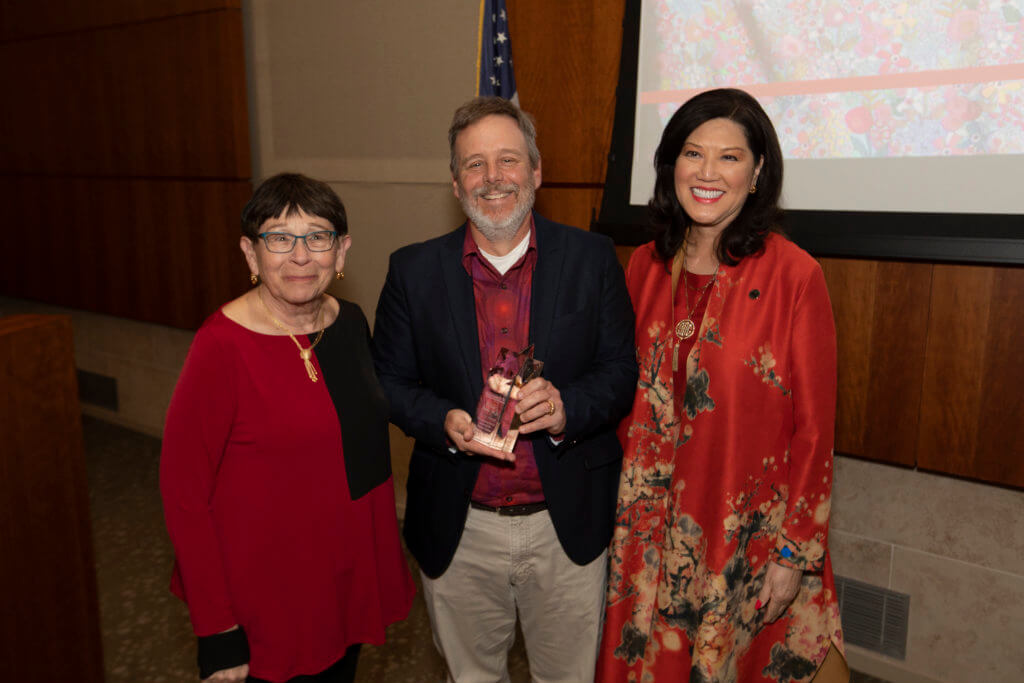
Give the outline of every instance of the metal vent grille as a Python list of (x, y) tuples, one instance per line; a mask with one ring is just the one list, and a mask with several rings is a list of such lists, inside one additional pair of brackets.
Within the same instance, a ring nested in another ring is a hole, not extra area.
[(905, 659), (909, 614), (910, 596), (837, 575), (836, 581), (841, 619), (845, 641), (872, 651), (901, 660)]
[(91, 404), (114, 411), (118, 411), (118, 400), (117, 383), (115, 378), (102, 375), (78, 368), (77, 375), (79, 394), (79, 399), (83, 402)]

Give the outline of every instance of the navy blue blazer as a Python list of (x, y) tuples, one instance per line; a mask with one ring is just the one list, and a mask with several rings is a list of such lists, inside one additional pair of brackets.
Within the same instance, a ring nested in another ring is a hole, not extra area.
[[(553, 447), (546, 432), (519, 437), (531, 439), (543, 490), (558, 538), (567, 555), (579, 565), (592, 561), (608, 546), (612, 533), (622, 452), (614, 430), (630, 409), (637, 378), (634, 336), (634, 316), (621, 268), (609, 238), (555, 223), (534, 214), (538, 252), (531, 293), (530, 340), (535, 346), (535, 357), (544, 362), (543, 375), (560, 390), (567, 417), (565, 440)], [(391, 421), (416, 440), (409, 469), (404, 527), (405, 541), (426, 575), (437, 578), (446, 570), (459, 543), (480, 465), (480, 457), (451, 452), (443, 426), (448, 410), (459, 408), (473, 414), (483, 385), (472, 279), (461, 263), (466, 224), (450, 234), (400, 249), (391, 255), (389, 270), (378, 304), (373, 336), (375, 368), (391, 406)]]

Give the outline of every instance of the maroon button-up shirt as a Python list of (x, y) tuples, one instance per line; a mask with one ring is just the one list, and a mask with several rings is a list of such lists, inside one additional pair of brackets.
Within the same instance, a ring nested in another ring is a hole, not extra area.
[[(532, 280), (537, 257), (535, 230), (531, 222), (529, 245), (525, 254), (503, 276), (484, 258), (467, 228), (463, 249), (462, 262), (473, 283), (481, 363), (481, 374), (484, 381), (501, 348), (519, 351), (528, 346)], [(514, 447), (515, 460), (511, 462), (480, 456), (481, 466), (472, 496), (473, 501), (495, 507), (541, 502), (544, 498), (531, 442), (521, 437)]]

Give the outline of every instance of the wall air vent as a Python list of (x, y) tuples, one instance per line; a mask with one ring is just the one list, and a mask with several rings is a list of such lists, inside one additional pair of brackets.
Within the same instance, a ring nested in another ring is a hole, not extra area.
[(837, 575), (835, 577), (845, 642), (900, 660), (905, 659), (908, 628), (910, 596)]
[(118, 401), (117, 382), (115, 378), (77, 368), (77, 376), (80, 401), (113, 411), (118, 411)]

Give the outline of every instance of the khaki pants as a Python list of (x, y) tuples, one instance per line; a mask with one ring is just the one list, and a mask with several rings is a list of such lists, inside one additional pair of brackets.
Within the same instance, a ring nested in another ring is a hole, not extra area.
[(586, 566), (576, 565), (564, 554), (547, 511), (521, 516), (502, 516), (497, 513), (470, 508), (459, 546), (448, 570), (436, 580), (423, 576), (423, 590), (436, 645), (448, 665), (448, 680), (458, 683), (493, 683), (509, 681), (506, 656), (514, 640), (517, 612), (521, 623), (533, 682), (548, 683), (590, 683), (593, 679), (604, 608), (607, 562), (607, 551)]

